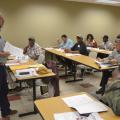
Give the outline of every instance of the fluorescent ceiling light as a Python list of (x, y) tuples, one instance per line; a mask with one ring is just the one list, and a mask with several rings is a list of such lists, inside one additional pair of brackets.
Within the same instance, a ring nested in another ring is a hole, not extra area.
[(117, 4), (120, 3), (120, 2), (113, 0), (96, 0), (96, 2), (103, 3), (113, 4)]

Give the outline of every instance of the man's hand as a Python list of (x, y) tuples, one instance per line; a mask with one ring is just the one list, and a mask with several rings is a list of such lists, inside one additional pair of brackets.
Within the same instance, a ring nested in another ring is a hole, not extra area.
[(25, 47), (23, 51), (23, 54), (26, 54), (27, 52), (28, 47), (29, 49), (29, 45)]
[(115, 64), (117, 64), (117, 60), (115, 59), (113, 59), (109, 61), (114, 65)]
[(97, 57), (97, 61), (102, 62), (104, 62), (104, 59), (98, 58)]
[(65, 53), (71, 53), (71, 50), (69, 49), (64, 49)]
[(7, 57), (10, 56), (10, 52), (3, 52), (2, 55), (3, 57)]

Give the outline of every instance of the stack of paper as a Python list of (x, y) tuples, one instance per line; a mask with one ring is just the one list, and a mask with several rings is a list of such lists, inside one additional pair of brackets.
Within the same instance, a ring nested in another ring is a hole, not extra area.
[(16, 75), (15, 76), (20, 78), (25, 77), (29, 77), (38, 76), (38, 75), (35, 68), (30, 68), (26, 69), (16, 70)]
[(116, 68), (117, 66), (118, 68), (118, 65), (114, 65), (108, 62), (100, 62), (96, 60), (95, 59), (95, 63), (101, 68), (112, 67)]
[(16, 56), (23, 56), (23, 50), (14, 46), (8, 42), (6, 42), (4, 49), (4, 51), (6, 51), (10, 52), (11, 55)]
[(65, 103), (70, 107), (74, 108), (75, 109), (81, 114), (91, 113), (96, 112), (100, 112), (107, 111), (107, 107), (103, 104), (99, 102), (94, 100), (85, 94), (81, 95), (79, 95), (70, 97), (62, 98)]
[(67, 112), (63, 113), (58, 113), (54, 114), (54, 116), (55, 120), (103, 120), (99, 115), (98, 113), (93, 113), (88, 116), (89, 117), (85, 116), (81, 116), (78, 112)]

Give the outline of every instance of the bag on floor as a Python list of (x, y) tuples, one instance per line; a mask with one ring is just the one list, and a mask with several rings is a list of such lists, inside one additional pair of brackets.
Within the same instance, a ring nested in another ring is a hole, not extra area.
[(59, 96), (60, 95), (59, 88), (59, 82), (58, 71), (57, 66), (55, 61), (50, 60), (46, 62), (46, 66), (47, 68), (52, 70), (56, 75), (55, 77), (51, 78), (47, 78), (42, 80), (43, 83), (48, 84), (48, 90), (49, 88), (48, 92), (52, 95), (50, 96)]

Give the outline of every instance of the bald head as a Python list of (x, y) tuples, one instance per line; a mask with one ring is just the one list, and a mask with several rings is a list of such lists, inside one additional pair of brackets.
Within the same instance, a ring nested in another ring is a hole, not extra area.
[(3, 27), (4, 23), (4, 19), (0, 14), (0, 29)]

